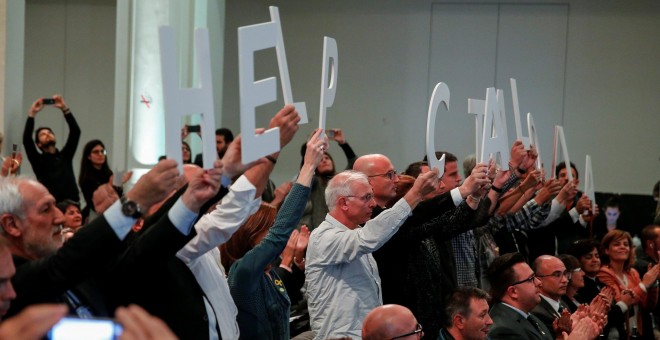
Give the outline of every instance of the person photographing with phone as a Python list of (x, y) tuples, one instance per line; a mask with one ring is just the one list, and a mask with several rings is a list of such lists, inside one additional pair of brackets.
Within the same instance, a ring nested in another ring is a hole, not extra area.
[[(38, 180), (45, 186), (58, 202), (67, 199), (79, 202), (79, 193), (74, 174), (72, 163), (80, 137), (81, 131), (75, 119), (62, 96), (55, 95), (51, 98), (39, 98), (32, 105), (29, 111), (23, 135), (23, 143), (27, 157)], [(40, 127), (35, 131), (34, 142), (31, 138), (34, 129), (36, 116), (46, 105), (51, 105), (61, 110), (69, 128), (69, 133), (64, 147), (60, 150), (56, 148), (56, 137), (51, 127)]]

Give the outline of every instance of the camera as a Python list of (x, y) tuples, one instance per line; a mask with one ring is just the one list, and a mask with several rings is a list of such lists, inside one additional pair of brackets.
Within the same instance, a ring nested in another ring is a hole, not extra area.
[(51, 105), (55, 104), (55, 99), (51, 98), (42, 98), (42, 103), (45, 105)]
[(190, 133), (194, 133), (194, 132), (198, 133), (202, 130), (201, 129), (200, 125), (189, 125), (188, 128), (188, 132)]
[(118, 323), (111, 319), (98, 318), (86, 319), (71, 317), (65, 317), (58, 322), (48, 333), (46, 338), (50, 340), (86, 339), (91, 340), (111, 340), (118, 339), (124, 329)]

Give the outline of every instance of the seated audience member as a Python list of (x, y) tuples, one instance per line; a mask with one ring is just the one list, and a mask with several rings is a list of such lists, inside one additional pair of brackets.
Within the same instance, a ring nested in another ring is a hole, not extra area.
[(57, 203), (57, 208), (63, 213), (64, 217), (64, 221), (62, 224), (62, 232), (66, 240), (72, 237), (74, 233), (76, 233), (83, 224), (82, 214), (81, 213), (79, 203), (69, 200), (65, 200)]
[(172, 161), (160, 164), (143, 176), (127, 195), (124, 204), (117, 202), (99, 219), (82, 230), (64, 245), (61, 233), (61, 225), (64, 220), (63, 214), (56, 207), (54, 198), (43, 185), (36, 181), (21, 177), (0, 179), (0, 200), (5, 202), (0, 212), (0, 238), (6, 240), (12, 253), (16, 272), (12, 281), (18, 295), (9, 312), (11, 316), (30, 304), (57, 301), (68, 301), (73, 311), (81, 315), (89, 315), (89, 306), (78, 303), (70, 290), (87, 279), (108, 269), (110, 262), (115, 260), (122, 249), (122, 241), (128, 233), (136, 218), (121, 205), (145, 209), (164, 197), (169, 186), (173, 184), (177, 174), (176, 163)]
[[(328, 211), (324, 195), (328, 181), (337, 173), (334, 160), (326, 148), (323, 159), (317, 168), (313, 179), (311, 195), (308, 201), (302, 218), (299, 225), (307, 225), (311, 232), (323, 222)], [(345, 170), (352, 169), (354, 163), (357, 157), (345, 138), (342, 129), (328, 129), (327, 133), (330, 139), (338, 143), (345, 155), (348, 163)], [(306, 147), (304, 143), (301, 148), (301, 166), (303, 165)]]
[(419, 177), (410, 191), (390, 209), (385, 210), (372, 220), (372, 211), (376, 206), (374, 191), (367, 175), (354, 171), (346, 171), (336, 175), (328, 184), (326, 191), (326, 202), (330, 211), (322, 224), (311, 233), (305, 267), (308, 306), (312, 331), (316, 333), (316, 340), (342, 336), (360, 337), (363, 320), (369, 311), (382, 304), (381, 288), (377, 265), (371, 253), (380, 248), (399, 228), (412, 211), (423, 199), (425, 195), (434, 191), (437, 185), (437, 171), (432, 171)]
[[(218, 246), (226, 242), (231, 236), (259, 206), (261, 194), (274, 167), (274, 161), (263, 159), (245, 166), (240, 163), (240, 135), (230, 146), (222, 160), (224, 176), (238, 179), (230, 186), (229, 191), (215, 210), (202, 216), (194, 226), (196, 235), (191, 239), (173, 256), (167, 257), (164, 262), (137, 272), (121, 296), (122, 300), (139, 304), (151, 313), (164, 320), (176, 335), (184, 339), (236, 339), (241, 337), (236, 319), (238, 311), (231, 296), (224, 269), (220, 264), (220, 253)], [(285, 147), (293, 137), (298, 128), (299, 117), (293, 105), (287, 105), (270, 120), (269, 128), (280, 127), (280, 146)], [(148, 233), (151, 229), (146, 225), (139, 233)], [(270, 157), (275, 161), (280, 153), (274, 153)], [(163, 296), (168, 296), (168, 303), (163, 303)], [(197, 168), (201, 172), (207, 171)]]
[(598, 295), (600, 291), (604, 286), (597, 277), (598, 272), (600, 271), (601, 263), (599, 250), (600, 244), (598, 241), (591, 239), (585, 239), (576, 241), (569, 246), (566, 252), (579, 260), (580, 266), (584, 274), (584, 287), (578, 289), (575, 298), (581, 303), (588, 303)]
[[(72, 161), (75, 155), (81, 132), (75, 119), (61, 95), (55, 95), (51, 98), (39, 98), (32, 105), (29, 111), (23, 135), (23, 144), (26, 154), (38, 181), (44, 185), (57, 201), (68, 199), (75, 201), (80, 201), (78, 188), (76, 184)], [(34, 130), (36, 114), (45, 107), (44, 99), (52, 99), (53, 106), (61, 110), (63, 114), (69, 129), (69, 133), (64, 147), (60, 150), (56, 148), (56, 138), (51, 128), (47, 127), (41, 127), (36, 130), (33, 142), (31, 135)]]
[[(91, 140), (84, 146), (81, 161), (79, 179), (79, 184), (87, 206), (83, 210), (83, 215), (85, 219), (92, 211), (96, 214), (100, 213), (95, 207), (93, 203), (93, 195), (99, 186), (110, 182), (113, 173), (108, 164), (106, 154), (106, 148), (102, 141), (98, 140)], [(128, 171), (122, 179), (122, 183), (126, 183), (130, 179), (132, 172)], [(117, 188), (117, 193), (120, 197), (122, 194), (121, 188)]]
[(445, 328), (441, 330), (438, 340), (484, 340), (488, 338), (489, 328), (494, 324), (489, 314), (489, 304), (490, 296), (484, 291), (475, 287), (459, 287), (451, 295), (445, 307)]
[(542, 339), (549, 340), (553, 339), (549, 329), (537, 317), (530, 313), (541, 301), (539, 290), (541, 283), (520, 253), (508, 253), (495, 259), (488, 269), (488, 276), (491, 286), (491, 295), (493, 299), (493, 306), (490, 311), (490, 315), (493, 320), (494, 324), (489, 334), (489, 338), (494, 340), (503, 339)]
[[(660, 265), (652, 266), (641, 279), (638, 273), (632, 266), (634, 262), (634, 250), (630, 235), (624, 231), (615, 229), (606, 233), (601, 242), (601, 256), (603, 265), (596, 277), (605, 285), (612, 288), (615, 292), (614, 297), (626, 316), (620, 320), (610, 320), (605, 330), (606, 336), (611, 339), (624, 339), (634, 336), (645, 336), (647, 328), (644, 327), (644, 322), (650, 322), (650, 320), (643, 320), (647, 315), (641, 312), (643, 308), (649, 310), (654, 308), (657, 301), (658, 290), (656, 281), (660, 270)], [(624, 299), (625, 295), (632, 297), (632, 301)]]
[(557, 326), (552, 324), (559, 319), (562, 313), (568, 306), (562, 302), (561, 297), (566, 294), (569, 282), (571, 278), (571, 272), (568, 271), (562, 261), (556, 257), (548, 255), (542, 255), (535, 260), (532, 267), (536, 278), (540, 279), (541, 283), (540, 288), (540, 295), (541, 299), (538, 305), (533, 308), (531, 312), (534, 315), (548, 328), (553, 338), (557, 337)]
[(419, 339), (425, 335), (422, 328), (411, 311), (407, 308), (403, 306), (390, 304), (377, 307), (368, 313), (364, 320), (361, 334), (363, 340), (400, 339)]
[(585, 273), (583, 272), (578, 259), (571, 255), (563, 254), (558, 257), (564, 264), (566, 271), (570, 273), (571, 275), (565, 294), (561, 297), (561, 301), (567, 306), (571, 313), (575, 313), (581, 303), (580, 303), (576, 296), (578, 290), (584, 287), (585, 278), (584, 280)]
[(221, 248), (223, 267), (229, 268), (228, 279), (231, 294), (238, 309), (237, 319), (242, 337), (264, 339), (290, 339), (289, 326), (290, 302), (281, 279), (273, 268), (272, 263), (277, 260), (284, 249), (292, 231), (296, 228), (301, 217), (310, 192), (310, 187), (317, 165), (321, 162), (326, 146), (326, 140), (319, 138), (323, 130), (317, 130), (308, 141), (304, 162), (296, 181), (279, 212), (272, 206), (264, 204), (246, 222)]

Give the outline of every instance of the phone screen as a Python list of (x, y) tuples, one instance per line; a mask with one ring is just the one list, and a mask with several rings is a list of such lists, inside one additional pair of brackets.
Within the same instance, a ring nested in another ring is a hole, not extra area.
[(51, 105), (55, 104), (55, 99), (51, 98), (43, 98), (42, 101), (43, 104), (46, 105)]
[(12, 144), (12, 151), (11, 155), (12, 159), (16, 157), (16, 154), (18, 150), (18, 145), (16, 144)]
[(201, 129), (200, 125), (189, 125), (188, 127), (188, 131), (191, 133), (196, 132), (200, 132), (201, 130)]
[(47, 339), (56, 340), (84, 339), (93, 340), (111, 340), (118, 339), (122, 332), (122, 327), (112, 319), (83, 319), (79, 318), (65, 317), (56, 324), (48, 333)]

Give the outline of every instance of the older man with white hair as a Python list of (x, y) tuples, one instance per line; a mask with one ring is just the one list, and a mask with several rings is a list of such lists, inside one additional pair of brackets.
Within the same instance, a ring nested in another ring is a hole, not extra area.
[(317, 339), (323, 339), (346, 336), (360, 339), (363, 320), (370, 311), (382, 304), (381, 288), (377, 265), (371, 253), (378, 249), (395, 233), (411, 212), (423, 199), (425, 195), (435, 190), (438, 179), (437, 170), (433, 170), (419, 177), (407, 194), (389, 209), (382, 212), (378, 217), (371, 219), (372, 210), (376, 207), (373, 190), (366, 175), (356, 171), (345, 171), (335, 176), (328, 184), (325, 195), (329, 210), (324, 222), (313, 231), (310, 237), (306, 263), (306, 278), (311, 327)]

